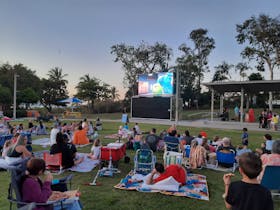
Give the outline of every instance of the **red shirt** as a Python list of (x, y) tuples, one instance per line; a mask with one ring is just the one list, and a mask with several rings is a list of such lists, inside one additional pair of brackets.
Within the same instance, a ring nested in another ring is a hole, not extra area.
[(155, 183), (165, 179), (171, 176), (178, 182), (182, 184), (183, 185), (185, 185), (186, 181), (186, 171), (180, 166), (173, 164), (174, 165), (169, 165), (165, 170), (158, 178), (154, 179), (153, 183)]

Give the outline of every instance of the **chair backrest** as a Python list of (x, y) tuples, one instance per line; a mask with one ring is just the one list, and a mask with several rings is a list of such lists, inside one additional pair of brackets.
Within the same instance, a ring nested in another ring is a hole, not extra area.
[[(15, 200), (20, 202), (22, 201), (21, 188), (22, 183), (22, 179), (25, 174), (28, 159), (24, 159), (23, 161), (14, 166), (9, 168), (8, 171), (10, 172), (11, 176), (10, 186), (9, 188), (8, 195), (8, 199), (11, 200)], [(14, 199), (14, 195), (16, 196)]]
[(155, 157), (153, 156), (153, 152), (152, 150), (142, 149), (138, 149), (136, 152), (134, 160), (134, 171), (138, 173), (144, 174), (144, 175), (149, 173), (153, 170), (155, 163)]
[(50, 154), (46, 152), (43, 154), (43, 158), (46, 164), (46, 169), (60, 169), (61, 171), (62, 167), (62, 153)]
[(180, 144), (179, 143), (165, 142), (165, 151), (167, 151), (180, 152)]
[(219, 152), (215, 153), (217, 154), (217, 159), (218, 163), (222, 163), (231, 164), (235, 163), (235, 154), (233, 153), (228, 153)]
[(266, 166), (265, 169), (263, 177), (261, 181), (261, 185), (262, 185), (269, 189), (270, 190), (280, 190), (280, 181), (279, 176), (280, 178), (280, 166)]

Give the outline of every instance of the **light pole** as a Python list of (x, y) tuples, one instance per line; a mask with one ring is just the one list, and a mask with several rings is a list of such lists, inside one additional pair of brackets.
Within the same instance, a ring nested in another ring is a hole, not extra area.
[(16, 100), (17, 94), (16, 96), (17, 90), (17, 77), (18, 77), (20, 76), (15, 73), (14, 76), (14, 90), (13, 105), (13, 119), (16, 119)]
[(179, 72), (178, 68), (175, 68), (176, 76), (176, 94), (175, 109), (176, 109), (175, 116), (175, 123), (177, 127), (178, 124), (179, 112), (178, 108), (179, 110), (179, 90), (180, 92), (179, 87), (179, 82), (180, 84), (179, 80), (180, 76), (179, 78)]

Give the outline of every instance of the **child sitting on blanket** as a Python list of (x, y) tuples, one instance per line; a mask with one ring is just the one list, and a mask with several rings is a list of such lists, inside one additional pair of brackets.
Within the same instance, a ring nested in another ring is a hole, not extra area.
[(225, 187), (225, 192), (222, 197), (224, 198), (226, 208), (239, 210), (244, 209), (265, 210), (270, 210), (274, 209), (273, 207), (273, 203), (270, 191), (261, 185), (257, 179), (258, 176), (262, 170), (262, 163), (260, 158), (256, 154), (249, 152), (241, 155), (239, 159), (239, 171), (242, 176), (242, 181), (236, 181), (231, 183), (231, 177), (235, 175), (231, 173), (224, 175), (223, 179)]
[(92, 148), (91, 149), (91, 153), (87, 156), (90, 158), (94, 160), (96, 160), (100, 159), (101, 150), (100, 139), (96, 139), (93, 144)]
[[(159, 163), (157, 163), (156, 162), (155, 167), (151, 173), (146, 181), (147, 184), (154, 184), (160, 181), (170, 177), (172, 176), (174, 179), (182, 185), (185, 185), (187, 180), (187, 173), (185, 169), (181, 166), (176, 164), (172, 164), (164, 168), (163, 164)], [(158, 177), (154, 179), (155, 174), (156, 175), (158, 175)]]

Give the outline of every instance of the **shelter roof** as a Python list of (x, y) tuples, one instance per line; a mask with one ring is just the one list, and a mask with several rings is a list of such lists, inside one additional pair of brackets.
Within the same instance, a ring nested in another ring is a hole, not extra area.
[(242, 87), (244, 90), (244, 92), (251, 93), (260, 92), (262, 91), (267, 92), (272, 91), (272, 92), (276, 91), (280, 91), (280, 80), (257, 80), (255, 81), (219, 81), (207, 83), (203, 83), (203, 85), (204, 85), (210, 89), (214, 89), (214, 91), (216, 91), (220, 93), (231, 92), (241, 92)]

